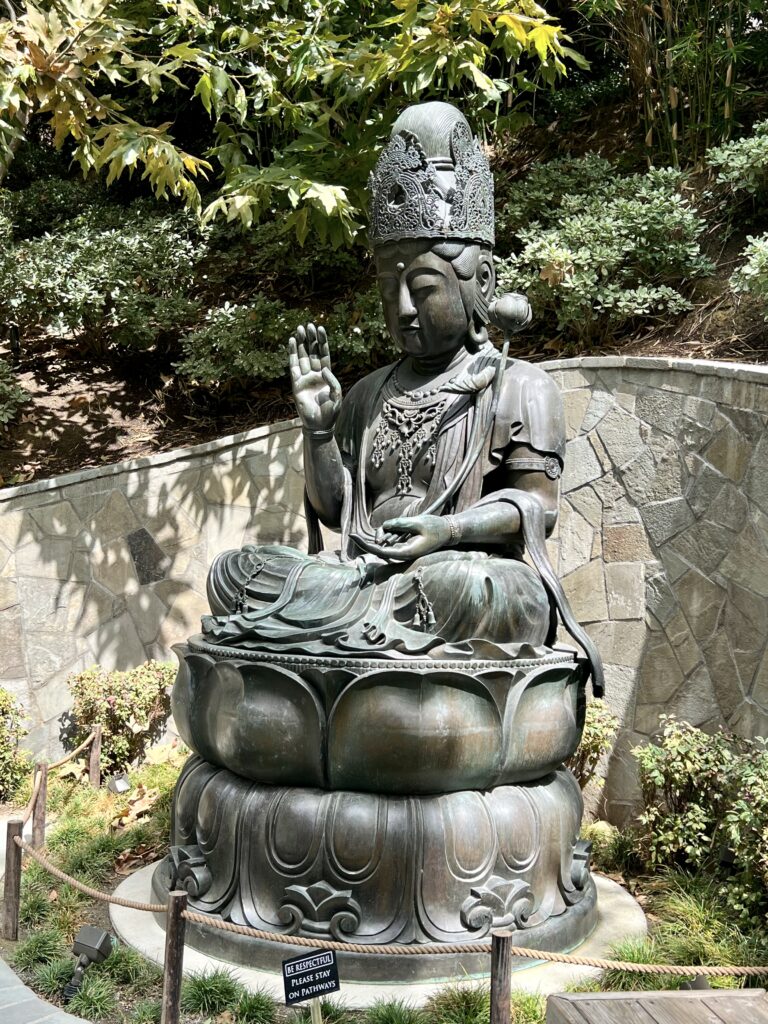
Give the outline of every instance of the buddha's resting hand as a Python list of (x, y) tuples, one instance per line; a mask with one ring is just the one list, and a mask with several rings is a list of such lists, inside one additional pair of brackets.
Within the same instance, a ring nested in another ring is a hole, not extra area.
[(325, 329), (310, 323), (297, 329), (296, 336), (289, 339), (289, 365), (294, 399), (299, 416), (306, 430), (332, 430), (339, 413), (342, 397), (341, 388), (330, 367), (330, 355)]
[[(450, 526), (447, 520), (439, 516), (429, 515), (396, 518), (385, 522), (377, 535), (377, 544), (365, 544), (369, 551), (387, 560), (411, 561), (449, 545), (452, 535)], [(395, 535), (403, 539), (396, 540)]]

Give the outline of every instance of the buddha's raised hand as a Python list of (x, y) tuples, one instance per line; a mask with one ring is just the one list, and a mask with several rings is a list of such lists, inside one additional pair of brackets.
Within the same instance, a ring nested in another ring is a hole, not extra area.
[(305, 428), (309, 430), (329, 430), (333, 428), (339, 413), (342, 395), (340, 385), (331, 370), (329, 349), (325, 329), (310, 323), (297, 329), (295, 337), (289, 338), (289, 365), (294, 399), (298, 414)]

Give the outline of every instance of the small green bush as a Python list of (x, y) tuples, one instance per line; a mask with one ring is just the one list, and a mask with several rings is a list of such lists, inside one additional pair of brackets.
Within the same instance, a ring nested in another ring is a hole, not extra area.
[(768, 120), (755, 124), (752, 135), (709, 149), (706, 154), (706, 159), (710, 166), (715, 169), (720, 180), (729, 184), (732, 189), (755, 195), (768, 188)]
[[(766, 321), (768, 321), (768, 233), (761, 236), (747, 236), (747, 245), (742, 255), (746, 260), (733, 274), (730, 281), (731, 287), (735, 293), (747, 293), (756, 297), (764, 308)], [(766, 139), (768, 144), (768, 133)]]
[(85, 738), (97, 723), (102, 725), (101, 768), (108, 774), (124, 771), (133, 763), (143, 758), (149, 745), (160, 736), (170, 713), (170, 688), (177, 672), (173, 664), (152, 661), (126, 672), (115, 671), (108, 672), (97, 666), (69, 677), (67, 681), (74, 700), (72, 713), (77, 725), (77, 743)]
[(181, 1005), (184, 1011), (191, 1014), (214, 1015), (229, 1010), (234, 1012), (245, 991), (228, 969), (216, 969), (211, 971), (185, 979), (182, 986)]
[(7, 426), (15, 420), (21, 407), (28, 401), (29, 395), (19, 383), (13, 369), (5, 359), (0, 358), (0, 426)]
[(0, 200), (12, 224), (13, 236), (16, 240), (36, 237), (57, 231), (69, 222), (97, 205), (106, 203), (104, 189), (77, 179), (64, 179), (57, 177), (45, 177), (29, 183), (26, 188), (16, 191), (0, 190)]
[(662, 716), (660, 740), (635, 748), (644, 805), (640, 818), (639, 846), (649, 867), (682, 867), (718, 879), (719, 898), (735, 922), (764, 924), (768, 906), (768, 747), (762, 738), (750, 742), (718, 732), (711, 735), (671, 716)]
[(13, 955), (13, 961), (16, 967), (22, 970), (28, 969), (40, 964), (49, 963), (63, 958), (68, 951), (64, 936), (59, 931), (52, 929), (45, 929), (32, 934), (26, 939), (19, 943)]
[(354, 295), (349, 302), (338, 303), (330, 312), (324, 313), (305, 308), (289, 308), (281, 301), (259, 292), (246, 303), (237, 304), (229, 303), (208, 310), (202, 323), (181, 339), (184, 357), (176, 366), (180, 374), (202, 385), (244, 385), (257, 379), (272, 380), (283, 378), (287, 371), (287, 342), (300, 324), (315, 322), (326, 328), (332, 353), (334, 368), (338, 370), (363, 358), (374, 362), (392, 351), (391, 343), (384, 321), (377, 289)]
[(137, 201), (128, 208), (111, 205), (90, 209), (69, 221), (60, 231), (25, 240), (6, 248), (0, 267), (0, 317), (20, 325), (23, 331), (43, 330), (58, 335), (73, 334), (87, 349), (102, 352), (111, 344), (131, 349), (147, 349), (169, 334), (175, 337), (180, 328), (196, 319), (200, 304), (189, 295), (196, 263), (205, 251), (205, 239), (188, 214), (160, 212), (152, 205)]
[[(24, 710), (14, 696), (5, 689), (0, 688), (0, 801), (9, 801), (14, 797), (24, 779), (31, 769), (31, 758), (27, 753), (19, 749), (19, 744), (28, 731), (24, 725)], [(0, 403), (2, 403), (2, 386), (0, 373)]]
[(603, 780), (596, 778), (599, 767), (612, 748), (619, 726), (619, 719), (602, 699), (593, 699), (587, 704), (581, 741), (576, 751), (567, 762), (567, 766), (574, 774), (582, 791), (593, 780), (602, 785)]
[(623, 869), (627, 854), (625, 834), (607, 821), (597, 820), (583, 826), (581, 830), (581, 838), (591, 843), (591, 863), (599, 871), (611, 872)]
[(670, 169), (653, 169), (643, 175), (619, 176), (609, 163), (594, 155), (577, 160), (554, 161), (533, 170), (527, 177), (509, 187), (500, 217), (500, 237), (515, 250), (498, 264), (499, 287), (527, 293), (542, 331), (552, 322), (567, 341), (582, 345), (600, 343), (635, 321), (680, 313), (691, 307), (679, 288), (687, 279), (711, 271), (711, 264), (703, 257), (698, 240), (706, 224), (681, 193), (682, 175)]

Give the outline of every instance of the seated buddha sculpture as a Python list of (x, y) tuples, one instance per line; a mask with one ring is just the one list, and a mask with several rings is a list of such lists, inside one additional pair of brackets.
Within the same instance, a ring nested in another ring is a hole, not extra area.
[[(398, 360), (361, 378), (344, 397), (333, 371), (324, 327), (300, 326), (288, 346), (294, 400), (302, 426), (310, 554), (281, 545), (251, 545), (219, 555), (209, 571), (208, 593), (212, 614), (202, 620), (207, 643), (254, 650), (349, 657), (507, 659), (554, 642), (559, 618), (588, 654), (595, 693), (601, 689), (600, 661), (589, 639), (574, 620), (544, 544), (556, 524), (565, 445), (564, 415), (557, 387), (543, 370), (507, 356), (508, 340), (500, 353), (489, 340), (488, 324), (495, 321), (508, 334), (531, 316), (523, 296), (495, 297), (493, 180), (487, 159), (464, 116), (449, 103), (431, 102), (409, 107), (399, 118), (371, 176), (370, 237), (387, 328), (401, 354)], [(322, 551), (319, 523), (340, 534), (338, 550)]]
[[(227, 933), (200, 921), (189, 929), (191, 944), (236, 962), (278, 971), (287, 948), (271, 937), (291, 934), (365, 944), (461, 943), (468, 949), (420, 957), (340, 951), (345, 979), (394, 981), (443, 978), (487, 972), (487, 957), (468, 945), (493, 928), (514, 928), (520, 945), (570, 950), (590, 933), (596, 920), (596, 888), (589, 871), (589, 848), (578, 836), (583, 807), (580, 787), (565, 765), (581, 739), (587, 673), (598, 695), (602, 681), (599, 655), (574, 619), (548, 558), (546, 541), (555, 526), (565, 447), (564, 417), (558, 389), (543, 370), (509, 357), (509, 336), (531, 316), (524, 296), (495, 296), (493, 182), (487, 159), (460, 111), (444, 102), (409, 107), (396, 121), (371, 177), (370, 235), (387, 327), (401, 355), (394, 363), (367, 374), (342, 397), (322, 326), (302, 326), (289, 341), (290, 376), (303, 434), (309, 553), (278, 544), (252, 544), (218, 555), (208, 575), (211, 614), (203, 618), (203, 632), (175, 648), (181, 662), (171, 701), (178, 731), (193, 751), (174, 791), (171, 853), (155, 869), (152, 891), (163, 901), (172, 887), (184, 886), (197, 915), (259, 930), (259, 936)], [(585, 653), (556, 642), (561, 622)], [(505, 332), (501, 351), (489, 341), (489, 323)], [(320, 525), (339, 537), (323, 551)]]

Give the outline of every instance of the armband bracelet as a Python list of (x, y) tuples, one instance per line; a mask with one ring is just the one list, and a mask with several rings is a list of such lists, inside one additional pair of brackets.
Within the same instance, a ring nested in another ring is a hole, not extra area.
[(313, 429), (302, 427), (302, 433), (307, 437), (313, 440), (320, 441), (327, 441), (333, 439), (335, 435), (333, 429), (329, 429), (325, 430), (321, 429)]
[(454, 515), (448, 515), (444, 517), (450, 531), (450, 540), (451, 544), (456, 544), (460, 542), (462, 534), (460, 523)]

